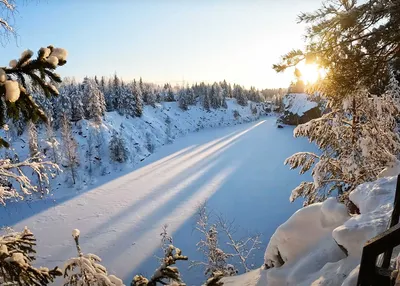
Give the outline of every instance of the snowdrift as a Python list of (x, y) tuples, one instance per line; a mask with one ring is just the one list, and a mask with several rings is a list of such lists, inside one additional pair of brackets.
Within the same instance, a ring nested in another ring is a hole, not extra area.
[(225, 278), (225, 285), (257, 286), (290, 285), (332, 285), (355, 286), (357, 280), (362, 248), (366, 241), (380, 233), (387, 228), (392, 210), (397, 177), (389, 177), (360, 185), (350, 195), (350, 200), (361, 210), (359, 215), (349, 216), (344, 206), (336, 202), (335, 198), (330, 198), (322, 203), (317, 203), (301, 209), (294, 214), (283, 224), (279, 227), (271, 238), (265, 253), (265, 265), (261, 268), (237, 277)]
[(317, 118), (321, 116), (321, 110), (317, 103), (310, 95), (303, 93), (292, 93), (284, 96), (283, 101), (284, 109), (283, 114), (278, 120), (279, 122), (290, 125), (296, 125), (305, 123), (312, 119)]

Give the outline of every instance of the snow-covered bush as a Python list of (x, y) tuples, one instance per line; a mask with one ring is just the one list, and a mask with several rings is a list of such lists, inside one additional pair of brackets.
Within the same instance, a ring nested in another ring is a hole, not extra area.
[[(206, 208), (206, 204), (203, 204), (198, 208), (196, 226), (195, 228), (202, 236), (201, 240), (196, 244), (198, 251), (202, 253), (205, 261), (193, 261), (190, 267), (201, 266), (204, 268), (204, 273), (208, 278), (206, 285), (218, 285), (221, 276), (232, 276), (238, 273), (237, 267), (229, 262), (232, 261), (241, 266), (245, 272), (249, 272), (250, 268), (248, 264), (252, 253), (257, 250), (260, 243), (260, 235), (256, 235), (240, 240), (236, 240), (233, 236), (235, 226), (233, 222), (229, 222), (220, 215), (215, 217), (216, 222), (212, 221), (213, 216), (212, 212), (208, 212)], [(222, 236), (226, 237), (226, 246), (232, 250), (232, 253), (228, 253), (223, 250), (220, 244)]]
[(238, 120), (241, 116), (238, 110), (233, 110), (233, 115), (236, 120)]
[(106, 268), (100, 264), (101, 260), (97, 255), (93, 254), (83, 254), (80, 247), (79, 242), (80, 231), (76, 228), (72, 233), (76, 246), (78, 254), (78, 257), (71, 258), (65, 263), (64, 268), (64, 281), (63, 286), (83, 286), (88, 285), (95, 286), (122, 286), (123, 284), (122, 280), (113, 275), (109, 275)]
[(313, 182), (303, 182), (293, 190), (290, 199), (292, 201), (299, 197), (305, 197), (304, 205), (324, 200), (334, 192), (344, 200), (353, 189), (361, 183), (374, 180), (380, 175), (390, 172), (392, 167), (399, 165), (396, 157), (400, 149), (400, 136), (395, 132), (396, 120), (400, 110), (399, 103), (388, 92), (379, 97), (372, 95), (365, 90), (361, 89), (344, 99), (341, 106), (337, 105), (332, 107), (332, 111), (297, 127), (294, 131), (294, 137), (308, 137), (311, 142), (315, 142), (321, 150), (321, 154), (306, 152), (299, 152), (286, 159), (285, 164), (289, 164), (292, 169), (300, 167), (300, 175), (313, 168), (312, 172)]
[(182, 280), (180, 276), (179, 269), (173, 265), (180, 260), (188, 260), (188, 257), (183, 255), (181, 250), (172, 245), (169, 245), (165, 252), (165, 257), (162, 259), (161, 264), (155, 271), (151, 278), (148, 279), (141, 275), (136, 275), (133, 279), (131, 285), (134, 286), (156, 286), (158, 283), (162, 285), (167, 285), (184, 286), (186, 285)]
[[(29, 50), (24, 51), (18, 60), (11, 60), (9, 67), (0, 67), (0, 111), (0, 128), (4, 130), (8, 130), (7, 120), (12, 119), (16, 122), (23, 120), (19, 117), (22, 115), (24, 120), (34, 120), (41, 119), (47, 122), (47, 117), (35, 101), (28, 91), (32, 87), (37, 87), (46, 97), (50, 97), (59, 93), (54, 84), (61, 82), (61, 78), (58, 74), (54, 73), (54, 69), (65, 64), (67, 56), (67, 51), (63, 49), (49, 46), (40, 49), (36, 59), (32, 59), (34, 53)], [(54, 163), (45, 161), (43, 156), (36, 152), (37, 144), (36, 139), (31, 136), (30, 146), (32, 158), (29, 158), (22, 162), (13, 162), (9, 159), (4, 159), (0, 160), (0, 175), (5, 183), (0, 184), (0, 202), (4, 204), (6, 199), (13, 198), (21, 198), (34, 192), (38, 191), (38, 189), (25, 174), (26, 168), (30, 168), (37, 175), (39, 184), (48, 180), (49, 174), (54, 174), (50, 171), (58, 167)], [(47, 60), (51, 53), (58, 58), (57, 63), (49, 63)], [(0, 137), (0, 147), (9, 147), (9, 143)], [(32, 135), (36, 134), (34, 127), (31, 123), (30, 128)]]

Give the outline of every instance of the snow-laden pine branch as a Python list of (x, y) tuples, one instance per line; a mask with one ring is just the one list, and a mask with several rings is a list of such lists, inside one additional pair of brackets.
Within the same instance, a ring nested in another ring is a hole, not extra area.
[(28, 168), (32, 170), (34, 174), (36, 174), (38, 178), (38, 182), (46, 184), (49, 183), (49, 176), (54, 176), (54, 171), (59, 170), (58, 166), (52, 162), (42, 160), (44, 159), (41, 154), (37, 153), (33, 156), (21, 162), (14, 162), (10, 159), (4, 159), (0, 160), (0, 177), (6, 178), (7, 182), (0, 185), (0, 203), (5, 204), (6, 200), (11, 198), (22, 199), (26, 196), (38, 191), (38, 188), (26, 174), (23, 168)]
[(336, 106), (332, 111), (295, 128), (294, 137), (306, 137), (320, 148), (321, 154), (306, 152), (299, 152), (286, 159), (285, 164), (290, 165), (291, 169), (300, 168), (300, 175), (312, 169), (313, 182), (303, 182), (293, 190), (290, 199), (292, 201), (300, 196), (305, 198), (304, 205), (324, 200), (334, 192), (343, 199), (358, 185), (364, 182), (373, 180), (380, 176), (386, 175), (395, 169), (400, 171), (400, 163), (396, 157), (400, 150), (400, 140), (399, 135), (396, 131), (397, 125), (396, 119), (400, 113), (399, 99), (396, 93), (398, 89), (398, 83), (394, 84), (392, 78), (392, 86), (382, 96), (375, 96), (361, 88), (356, 92), (343, 99), (341, 106)]
[(118, 278), (114, 275), (109, 275), (106, 268), (100, 264), (101, 258), (94, 254), (84, 254), (81, 249), (79, 242), (80, 232), (77, 228), (71, 232), (76, 245), (78, 257), (73, 257), (66, 261), (63, 272), (64, 274), (64, 281), (63, 285), (66, 286), (90, 285), (95, 286), (122, 286), (124, 285), (121, 279)]
[(1, 236), (0, 237), (0, 285), (46, 285), (52, 283), (57, 276), (62, 276), (62, 271), (57, 267), (51, 269), (44, 267), (36, 268), (31, 265), (35, 258), (36, 251), (33, 249), (36, 244), (36, 240), (33, 234), (29, 229), (25, 228), (22, 232), (9, 232)]

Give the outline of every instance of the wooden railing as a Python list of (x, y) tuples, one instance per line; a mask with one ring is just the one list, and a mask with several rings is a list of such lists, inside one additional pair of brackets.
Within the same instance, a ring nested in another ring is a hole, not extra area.
[[(390, 269), (390, 262), (394, 246), (395, 247), (400, 245), (400, 226), (399, 222), (400, 210), (400, 174), (397, 179), (396, 190), (394, 201), (393, 210), (389, 226), (389, 229), (368, 241), (366, 243), (363, 249), (360, 265), (359, 275), (358, 277), (357, 286), (367, 286), (394, 285), (394, 280), (391, 276), (394, 269)], [(377, 265), (377, 257), (383, 253), (380, 265)]]

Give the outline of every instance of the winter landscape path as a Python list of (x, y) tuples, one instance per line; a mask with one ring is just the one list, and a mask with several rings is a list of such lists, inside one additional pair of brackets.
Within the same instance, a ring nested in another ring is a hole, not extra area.
[[(158, 263), (154, 255), (158, 253), (162, 226), (168, 223), (168, 229), (174, 238), (174, 244), (192, 259), (201, 259), (200, 254), (196, 252), (196, 243), (199, 235), (193, 231), (197, 206), (208, 199), (208, 208), (236, 221), (239, 228), (236, 234), (239, 238), (248, 232), (262, 232), (263, 245), (254, 258), (255, 267), (261, 265), (264, 250), (269, 238), (277, 227), (301, 206), (301, 202), (290, 204), (288, 199), (292, 188), (307, 177), (301, 177), (294, 171), (283, 165), (284, 159), (295, 152), (315, 149), (306, 140), (292, 138), (293, 128), (276, 129), (275, 118), (270, 117), (256, 122), (224, 128), (201, 131), (176, 140), (173, 144), (163, 147), (132, 170), (109, 177), (103, 177), (96, 187), (77, 194), (70, 190), (73, 194), (57, 201), (44, 200), (29, 204), (23, 203), (11, 204), (5, 209), (0, 210), (1, 225), (10, 225), (18, 231), (27, 225), (35, 234), (38, 240), (38, 265), (61, 266), (66, 259), (76, 255), (71, 233), (72, 229), (77, 228), (81, 230), (81, 243), (83, 251), (95, 253), (101, 257), (109, 272), (122, 278), (128, 284), (134, 273), (150, 275)], [(188, 263), (182, 262), (180, 268), (188, 285), (199, 285), (203, 279), (201, 269), (187, 270)]]

